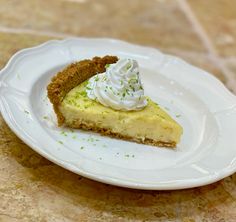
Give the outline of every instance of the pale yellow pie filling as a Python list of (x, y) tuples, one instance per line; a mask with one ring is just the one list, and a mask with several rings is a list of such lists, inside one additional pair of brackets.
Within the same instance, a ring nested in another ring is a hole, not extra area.
[(148, 98), (148, 105), (143, 109), (139, 111), (122, 111), (114, 110), (88, 98), (86, 94), (86, 86), (87, 82), (84, 82), (70, 91), (63, 100), (59, 108), (65, 119), (65, 125), (75, 128), (80, 128), (81, 124), (89, 126), (91, 128), (109, 129), (112, 133), (120, 135), (124, 137), (129, 137), (135, 139), (143, 140), (147, 139), (155, 141), (160, 141), (168, 143), (179, 143), (183, 131), (182, 127), (154, 102)]

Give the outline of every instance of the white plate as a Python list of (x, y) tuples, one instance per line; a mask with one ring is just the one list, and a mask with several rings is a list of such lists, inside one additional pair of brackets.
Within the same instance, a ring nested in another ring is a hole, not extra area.
[[(22, 50), (14, 55), (0, 74), (0, 106), (3, 117), (13, 131), (26, 143), (43, 156), (57, 164), (69, 170), (89, 178), (106, 183), (130, 188), (163, 190), (196, 187), (214, 182), (234, 173), (236, 169), (236, 98), (224, 87), (222, 83), (206, 72), (190, 65), (178, 58), (169, 55), (165, 55), (155, 49), (143, 47), (112, 39), (93, 39), (80, 38), (61, 41), (50, 41), (42, 45), (33, 48)], [(52, 107), (46, 97), (46, 87), (53, 75), (68, 64), (74, 61), (95, 56), (102, 56), (107, 54), (137, 59), (141, 67), (141, 76), (146, 94), (168, 111), (183, 127), (184, 131), (181, 142), (175, 149), (160, 148), (104, 137), (94, 133), (78, 130), (72, 132), (68, 129), (63, 129), (56, 126)]]

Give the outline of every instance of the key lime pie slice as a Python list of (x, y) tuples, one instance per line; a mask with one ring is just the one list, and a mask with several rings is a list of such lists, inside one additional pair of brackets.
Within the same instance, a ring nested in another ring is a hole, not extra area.
[(154, 102), (149, 98), (144, 95), (144, 90), (141, 83), (138, 64), (135, 60), (129, 59), (119, 59), (115, 56), (107, 56), (103, 57), (95, 57), (91, 60), (84, 60), (70, 65), (53, 77), (47, 88), (48, 92), (48, 96), (54, 108), (58, 121), (59, 126), (64, 125), (73, 128), (89, 130), (98, 132), (104, 135), (115, 137), (140, 143), (158, 146), (175, 147), (180, 140), (182, 132), (182, 127)]

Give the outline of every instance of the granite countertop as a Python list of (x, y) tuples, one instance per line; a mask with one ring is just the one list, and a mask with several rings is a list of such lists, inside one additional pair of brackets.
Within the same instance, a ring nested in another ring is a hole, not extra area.
[[(26, 47), (30, 47), (51, 39), (59, 39), (71, 36), (108, 37), (117, 38), (131, 42), (158, 48), (165, 52), (177, 55), (196, 65), (209, 71), (222, 81), (232, 92), (236, 93), (236, 2), (231, 0), (125, 0), (114, 1), (104, 0), (52, 0), (48, 1), (36, 0), (0, 0), (0, 67), (2, 68), (9, 58), (17, 51)], [(18, 138), (8, 127), (0, 115), (0, 221), (6, 222), (10, 221), (66, 221), (181, 221), (188, 222), (199, 221), (230, 222), (236, 221), (236, 174), (226, 178), (214, 184), (198, 188), (176, 191), (144, 191), (120, 188), (93, 181), (72, 173), (54, 164), (40, 156)]]

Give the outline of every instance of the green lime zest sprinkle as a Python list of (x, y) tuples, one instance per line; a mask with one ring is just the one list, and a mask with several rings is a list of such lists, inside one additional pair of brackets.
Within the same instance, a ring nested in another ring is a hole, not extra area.
[(67, 136), (67, 133), (63, 131), (62, 130), (61, 135), (66, 136)]
[(182, 116), (179, 114), (176, 115), (177, 119), (178, 118)]
[(105, 67), (106, 69), (109, 68), (110, 64), (106, 64)]
[(163, 107), (168, 111), (171, 110), (167, 107)]
[(86, 140), (89, 142), (93, 143), (94, 142), (98, 140), (93, 139), (95, 138), (90, 137)]
[(29, 114), (29, 111), (25, 110), (23, 111), (27, 114)]
[(127, 157), (127, 158), (131, 156), (128, 154), (126, 154), (125, 157)]
[(21, 78), (19, 74), (17, 73), (16, 77), (17, 75), (17, 79), (19, 79), (20, 81)]
[(134, 93), (135, 91), (135, 90), (134, 86), (130, 85), (130, 87), (133, 91)]
[(74, 134), (74, 136), (72, 136), (72, 139), (76, 139), (77, 138)]
[(63, 142), (62, 141), (58, 141), (59, 144), (63, 144)]
[(83, 150), (84, 148), (84, 146), (81, 146), (80, 149)]
[(126, 68), (127, 68), (127, 70), (131, 68), (131, 64), (128, 64)]
[(82, 91), (78, 94), (81, 95), (82, 97), (86, 97), (87, 95), (86, 91)]
[(48, 116), (43, 116), (43, 119), (47, 120), (48, 118)]
[(89, 81), (87, 80), (85, 81), (84, 81), (83, 85), (86, 86), (87, 85)]

